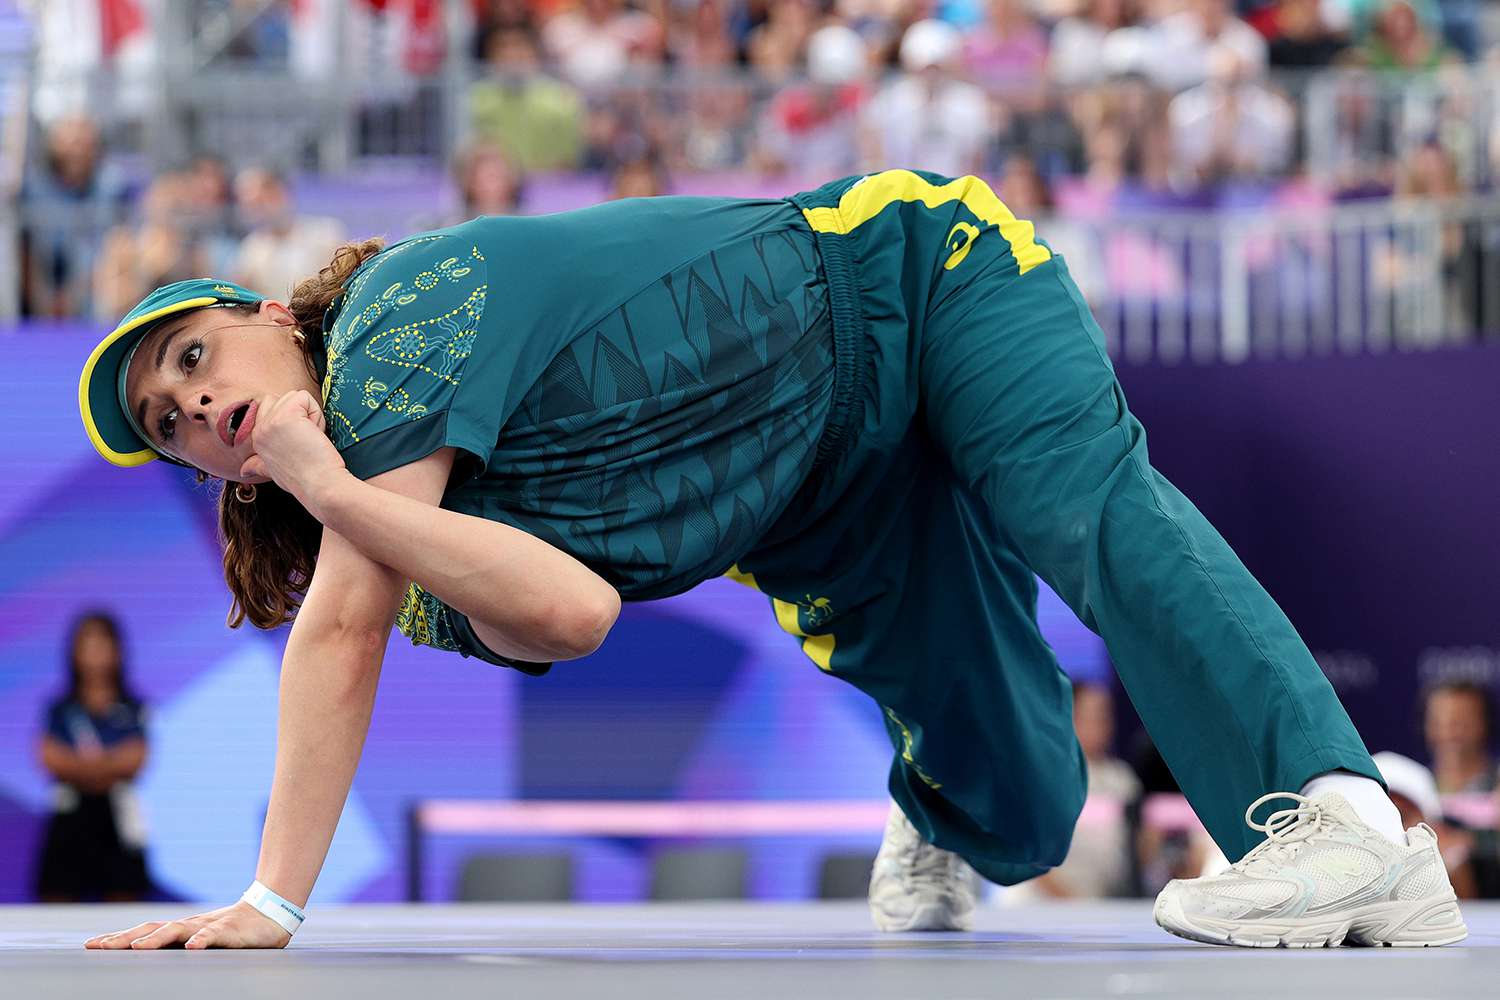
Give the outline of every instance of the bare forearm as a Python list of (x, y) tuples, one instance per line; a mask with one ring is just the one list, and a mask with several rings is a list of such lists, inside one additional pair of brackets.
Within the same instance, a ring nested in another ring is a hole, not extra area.
[(256, 878), (300, 906), (305, 904), (324, 861), (356, 771), (369, 726), (384, 650), (384, 637), (299, 633), (295, 627), (288, 644), (281, 674), (276, 764)]
[(115, 780), (106, 757), (102, 754), (86, 756), (59, 742), (49, 742), (43, 745), (42, 760), (45, 769), (58, 781), (72, 785), (85, 792), (95, 793), (105, 791)]
[(145, 741), (141, 739), (132, 739), (106, 750), (105, 759), (110, 780), (132, 780), (139, 772), (145, 763)]
[[(582, 618), (604, 619), (600, 639), (619, 610), (619, 595), (597, 575), (566, 553), (510, 525), (446, 510), (384, 490), (345, 474), (323, 491), (313, 512), (328, 527), (348, 539), (369, 557), (398, 571), (461, 612), (516, 637), (522, 645), (533, 644), (559, 620)], [(582, 654), (550, 648), (548, 659)]]

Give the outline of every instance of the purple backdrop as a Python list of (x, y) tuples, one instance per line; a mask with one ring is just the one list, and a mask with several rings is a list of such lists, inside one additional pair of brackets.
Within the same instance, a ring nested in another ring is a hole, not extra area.
[(1500, 680), (1500, 621), (1495, 602), (1500, 583), (1500, 411), (1500, 346), (1261, 363), (1222, 367), (1122, 367), (1120, 374), (1131, 406), (1147, 428), (1152, 460), (1216, 525), (1287, 613), (1320, 660), (1373, 751), (1392, 749), (1424, 759), (1414, 704), (1421, 685), (1439, 677), (1462, 676), (1493, 686)]

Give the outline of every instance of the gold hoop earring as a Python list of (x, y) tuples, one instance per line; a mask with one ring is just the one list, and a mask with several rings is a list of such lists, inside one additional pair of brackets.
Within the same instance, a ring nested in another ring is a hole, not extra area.
[(238, 483), (234, 490), (234, 495), (239, 502), (247, 504), (255, 501), (257, 493), (256, 484)]
[(292, 337), (299, 346), (305, 346), (306, 342), (306, 335), (302, 331), (298, 330), (293, 332)]

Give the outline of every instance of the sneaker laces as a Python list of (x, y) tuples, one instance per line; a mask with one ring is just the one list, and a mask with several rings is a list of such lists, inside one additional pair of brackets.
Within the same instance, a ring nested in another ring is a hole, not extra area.
[[(1266, 833), (1267, 838), (1227, 870), (1243, 874), (1255, 867), (1284, 863), (1296, 853), (1298, 845), (1321, 831), (1326, 817), (1322, 805), (1309, 798), (1291, 792), (1274, 792), (1261, 796), (1246, 809), (1245, 820), (1250, 829)], [(1252, 815), (1261, 805), (1280, 799), (1291, 799), (1297, 804), (1293, 807), (1272, 812), (1263, 824), (1255, 822)]]

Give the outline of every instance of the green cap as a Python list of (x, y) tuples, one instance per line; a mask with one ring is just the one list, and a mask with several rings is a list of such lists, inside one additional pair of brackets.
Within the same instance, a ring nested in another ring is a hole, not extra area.
[(143, 338), (163, 320), (202, 307), (258, 303), (267, 298), (230, 282), (207, 279), (192, 279), (163, 286), (150, 293), (124, 317), (119, 325), (95, 347), (84, 366), (79, 385), (79, 407), (87, 434), (98, 452), (111, 463), (123, 467), (139, 466), (162, 456), (153, 449), (143, 430), (137, 426), (125, 396), (125, 379), (130, 360)]

